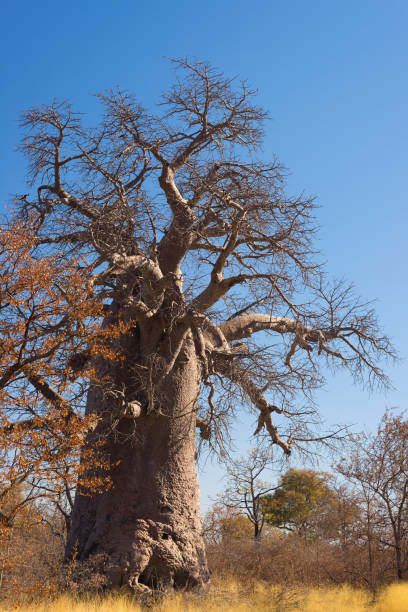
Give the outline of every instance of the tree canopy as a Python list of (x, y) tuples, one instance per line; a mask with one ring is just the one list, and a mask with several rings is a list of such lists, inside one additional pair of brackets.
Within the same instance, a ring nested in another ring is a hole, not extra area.
[[(131, 94), (117, 90), (99, 96), (104, 112), (99, 126), (88, 128), (66, 101), (25, 111), (21, 124), (25, 130), (22, 149), (29, 159), (29, 178), (37, 195), (24, 195), (15, 203), (19, 223), (28, 223), (35, 237), (31, 246), (37, 262), (45, 262), (52, 252), (58, 259), (58, 264), (81, 276), (83, 290), (92, 291), (94, 299), (106, 309), (113, 298), (121, 304), (120, 316), (142, 327), (154, 319), (168, 337), (159, 351), (154, 349), (134, 375), (149, 392), (152, 407), (159, 394), (160, 382), (173, 368), (186, 334), (191, 331), (203, 369), (203, 393), (208, 402), (201, 404), (199, 426), (204, 437), (222, 442), (232, 405), (227, 400), (239, 394), (259, 416), (257, 433), (265, 426), (273, 442), (289, 453), (293, 446), (314, 437), (310, 432), (311, 410), (293, 406), (300, 390), (307, 398), (322, 383), (321, 360), (336, 368), (345, 366), (355, 378), (376, 382), (387, 381), (377, 359), (393, 354), (388, 339), (380, 334), (373, 311), (354, 297), (352, 289), (341, 283), (327, 284), (321, 267), (316, 261), (314, 245), (313, 199), (286, 194), (284, 169), (277, 159), (266, 163), (257, 159), (264, 134), (265, 112), (255, 104), (255, 92), (244, 82), (231, 81), (204, 64), (177, 60), (181, 78), (161, 99), (161, 114), (154, 116), (140, 106)], [(60, 341), (69, 323), (54, 304), (52, 314), (55, 336), (67, 353), (79, 353)], [(6, 345), (7, 362), (2, 378), (23, 376), (24, 359), (9, 352)], [(45, 361), (41, 351), (36, 351), (35, 362)], [(217, 406), (212, 400), (218, 391)]]
[(308, 469), (291, 469), (282, 475), (274, 492), (263, 498), (263, 508), (266, 522), (275, 527), (306, 534), (312, 526), (317, 513), (323, 514), (329, 512), (335, 501), (334, 491), (329, 486), (330, 478), (328, 474), (318, 472)]

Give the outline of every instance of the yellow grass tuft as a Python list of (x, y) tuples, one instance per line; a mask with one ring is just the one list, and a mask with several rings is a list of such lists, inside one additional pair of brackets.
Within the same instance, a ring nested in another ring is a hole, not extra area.
[(394, 584), (384, 589), (379, 597), (376, 605), (375, 612), (408, 612), (408, 582), (406, 583)]

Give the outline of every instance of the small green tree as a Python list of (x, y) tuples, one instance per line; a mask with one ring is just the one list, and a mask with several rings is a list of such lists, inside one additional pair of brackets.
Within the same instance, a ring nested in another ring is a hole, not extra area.
[(273, 493), (263, 497), (263, 506), (265, 521), (271, 525), (279, 528), (305, 535), (315, 531), (316, 519), (321, 518), (329, 512), (331, 506), (334, 502), (335, 495), (328, 483), (330, 477), (328, 474), (307, 469), (291, 469), (281, 476), (278, 486)]

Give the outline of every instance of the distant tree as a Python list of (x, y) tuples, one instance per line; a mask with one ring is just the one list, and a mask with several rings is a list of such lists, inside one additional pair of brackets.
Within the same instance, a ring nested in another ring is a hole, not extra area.
[(309, 519), (314, 533), (319, 537), (339, 544), (343, 549), (348, 545), (355, 535), (355, 531), (360, 522), (361, 512), (357, 494), (353, 491), (348, 489), (344, 484), (339, 485), (329, 478), (327, 483), (329, 488), (328, 495), (323, 497), (322, 503), (318, 506)]
[(263, 511), (265, 519), (269, 524), (279, 528), (305, 535), (314, 531), (318, 522), (322, 523), (327, 515), (329, 515), (335, 502), (335, 493), (329, 486), (330, 478), (328, 474), (307, 469), (291, 469), (282, 475), (277, 486), (272, 494), (266, 495), (262, 498)]
[[(341, 283), (328, 284), (314, 253), (314, 201), (304, 196), (289, 196), (285, 191), (285, 171), (275, 158), (266, 162), (257, 157), (261, 151), (266, 113), (257, 106), (249, 86), (226, 78), (203, 63), (179, 60), (180, 78), (162, 97), (157, 115), (145, 111), (132, 96), (117, 89), (99, 97), (105, 111), (97, 127), (86, 127), (67, 102), (29, 109), (23, 116), (24, 137), (22, 147), (29, 161), (30, 192), (16, 199), (16, 220), (30, 228), (27, 255), (36, 264), (37, 275), (16, 274), (29, 288), (20, 310), (16, 299), (9, 305), (9, 285), (16, 294), (6, 265), (0, 313), (6, 313), (0, 377), (3, 423), (15, 445), (24, 431), (30, 454), (40, 449), (44, 478), (48, 460), (51, 465), (81, 448), (79, 479), (66, 555), (83, 562), (92, 557), (108, 559), (103, 567), (112, 586), (136, 589), (163, 584), (183, 587), (206, 583), (208, 574), (201, 532), (198, 485), (195, 467), (196, 431), (214, 449), (227, 442), (229, 423), (242, 399), (257, 416), (256, 434), (266, 431), (270, 441), (288, 455), (293, 449), (320, 439), (313, 411), (297, 407), (298, 392), (309, 398), (322, 383), (321, 364), (345, 367), (359, 380), (387, 382), (379, 360), (393, 353), (388, 340), (380, 332), (373, 311)], [(87, 467), (87, 459), (102, 442), (101, 458), (112, 486), (99, 494), (91, 487), (102, 473)], [(105, 331), (105, 344), (98, 354), (93, 337)], [(21, 321), (15, 337), (8, 332), (14, 321)], [(100, 311), (84, 314), (95, 301)]]
[(217, 545), (222, 543), (227, 544), (233, 539), (249, 538), (253, 537), (253, 526), (250, 520), (238, 510), (224, 506), (223, 504), (215, 503), (212, 507), (205, 515), (203, 519), (203, 532), (205, 540), (207, 544)]
[(366, 529), (369, 547), (370, 563), (372, 565), (372, 543), (374, 539), (393, 549), (397, 576), (401, 580), (406, 574), (408, 567), (408, 422), (403, 414), (395, 415), (391, 411), (385, 413), (374, 436), (365, 434), (351, 438), (348, 456), (338, 466), (339, 472), (360, 491), (366, 518)]
[(241, 512), (250, 522), (253, 528), (253, 535), (256, 540), (261, 537), (262, 532), (265, 521), (265, 515), (263, 501), (264, 496), (274, 489), (273, 485), (265, 481), (260, 478), (264, 471), (269, 469), (275, 464), (269, 450), (258, 448), (252, 450), (247, 458), (241, 458), (227, 464), (227, 471), (228, 485), (224, 492), (219, 496), (219, 503), (230, 511)]

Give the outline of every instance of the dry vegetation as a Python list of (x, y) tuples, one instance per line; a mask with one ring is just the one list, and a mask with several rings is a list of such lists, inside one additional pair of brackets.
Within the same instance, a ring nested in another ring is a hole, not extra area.
[(74, 580), (75, 568), (71, 566), (66, 573), (61, 571), (61, 563), (63, 550), (62, 523), (57, 517), (32, 512), (20, 517), (8, 539), (1, 544), (1, 594), (0, 611), (18, 609), (36, 612), (48, 610), (57, 612), (108, 611), (119, 612), (148, 609), (161, 611), (270, 610), (288, 611), (293, 610), (346, 610), (350, 612), (370, 609), (377, 612), (408, 611), (408, 583), (395, 583), (395, 571), (392, 550), (387, 551), (379, 544), (371, 550), (375, 571), (375, 584), (368, 588), (371, 579), (367, 547), (363, 540), (348, 543), (345, 547), (319, 539), (309, 540), (295, 534), (287, 535), (267, 529), (263, 538), (257, 542), (234, 524), (231, 533), (224, 532), (224, 537), (218, 542), (208, 543), (208, 554), (212, 577), (212, 585), (207, 593), (181, 591), (173, 593), (161, 593), (132, 596), (124, 594), (102, 595), (103, 577), (93, 574), (89, 566), (83, 567), (83, 574), (87, 579), (80, 589)]
[[(205, 516), (203, 526), (212, 584), (208, 592), (187, 592), (183, 589), (173, 594), (158, 591), (131, 596), (124, 593), (106, 595), (106, 574), (96, 571), (105, 561), (99, 558), (95, 564), (75, 560), (65, 567), (62, 562), (68, 524), (65, 518), (68, 512), (48, 498), (30, 498), (22, 484), (16, 486), (0, 506), (0, 611), (18, 607), (24, 610), (136, 610), (146, 608), (161, 610), (344, 610), (408, 610), (408, 582), (403, 582), (408, 572), (408, 536), (406, 505), (408, 484), (406, 460), (408, 436), (407, 422), (402, 416), (385, 413), (375, 436), (352, 439), (347, 461), (341, 462), (338, 467), (343, 476), (350, 477), (351, 486), (336, 486), (331, 474), (309, 470), (289, 470), (281, 475), (276, 486), (259, 481), (258, 477), (269, 464), (267, 455), (256, 448), (246, 461), (242, 460), (239, 473), (233, 465), (228, 473), (237, 487), (226, 489), (227, 493)], [(258, 490), (264, 491), (263, 502), (256, 505), (259, 516), (245, 512), (251, 501), (250, 489), (255, 501), (259, 502)], [(369, 464), (361, 474), (357, 469), (367, 457), (371, 452)], [(239, 495), (243, 496), (245, 504), (239, 504)], [(400, 527), (397, 533), (394, 528), (395, 522)]]

